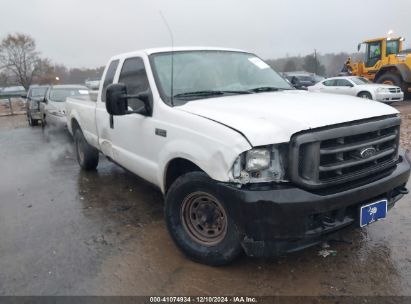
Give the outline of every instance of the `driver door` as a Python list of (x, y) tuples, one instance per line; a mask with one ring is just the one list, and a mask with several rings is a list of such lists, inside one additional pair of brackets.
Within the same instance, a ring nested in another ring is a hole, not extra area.
[[(147, 113), (139, 114), (135, 113), (126, 115), (112, 117), (112, 127), (111, 125), (112, 139), (113, 159), (118, 163), (129, 170), (152, 183), (156, 183), (156, 178), (157, 166), (154, 157), (156, 154), (154, 141), (156, 140), (154, 122), (152, 117), (152, 113)], [(118, 79), (118, 83), (122, 83), (126, 85), (128, 95), (135, 95), (148, 92), (151, 105), (153, 105), (153, 100), (147, 75), (144, 60), (140, 57), (126, 58), (122, 65)], [(144, 107), (144, 102), (136, 98), (132, 98), (128, 100), (128, 106), (130, 111), (137, 111)]]

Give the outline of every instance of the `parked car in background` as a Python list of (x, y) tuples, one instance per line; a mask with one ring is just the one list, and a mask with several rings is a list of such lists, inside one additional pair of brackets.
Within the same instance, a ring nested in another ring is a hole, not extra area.
[(294, 87), (297, 89), (303, 90), (307, 90), (308, 87), (313, 85), (326, 78), (316, 74), (303, 71), (299, 71), (301, 72), (284, 72), (283, 75), (292, 85)]
[(23, 95), (25, 95), (27, 93), (24, 87), (22, 86), (13, 86), (9, 87), (6, 87), (1, 91), (1, 95), (7, 96), (11, 96), (20, 97)]
[(85, 81), (85, 85), (91, 90), (98, 90), (99, 88), (100, 82), (100, 78), (89, 78)]
[(41, 124), (42, 120), (42, 117), (40, 108), (40, 104), (42, 100), (44, 100), (47, 91), (49, 87), (50, 86), (31, 86), (27, 94), (26, 99), (26, 114), (28, 122), (30, 126), (35, 126), (40, 122)]
[(67, 122), (65, 114), (65, 102), (67, 97), (84, 96), (88, 95), (88, 87), (81, 85), (56, 85), (50, 87), (47, 92), (46, 95), (41, 104), (41, 110), (42, 120), (43, 126), (47, 124), (57, 127), (66, 127)]
[(307, 75), (297, 75), (295, 76), (288, 76), (289, 81), (290, 81), (294, 88), (301, 90), (307, 90), (308, 88), (309, 87), (315, 84), (315, 83), (312, 77)]
[(404, 101), (404, 94), (400, 88), (396, 86), (384, 84), (378, 84), (370, 82), (368, 79), (356, 76), (345, 76), (343, 77), (337, 77), (329, 78), (307, 89), (311, 92), (315, 92), (339, 94), (357, 96), (362, 98), (371, 99), (388, 104), (398, 101)]

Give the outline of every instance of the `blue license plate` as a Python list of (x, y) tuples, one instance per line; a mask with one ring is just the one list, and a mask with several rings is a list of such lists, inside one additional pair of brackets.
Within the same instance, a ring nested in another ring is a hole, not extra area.
[(388, 201), (384, 199), (361, 207), (360, 212), (360, 227), (363, 227), (386, 217), (387, 213)]

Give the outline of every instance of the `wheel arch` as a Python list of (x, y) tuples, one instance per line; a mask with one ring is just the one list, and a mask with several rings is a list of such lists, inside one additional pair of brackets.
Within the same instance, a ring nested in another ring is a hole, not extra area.
[(192, 172), (202, 172), (208, 174), (196, 164), (192, 161), (186, 158), (181, 157), (177, 157), (168, 161), (164, 169), (163, 180), (163, 185), (162, 189), (164, 194), (166, 194), (171, 186), (177, 178), (187, 173)]
[(361, 94), (366, 93), (371, 95), (372, 99), (375, 99), (375, 97), (373, 93), (367, 90), (366, 90), (362, 89), (364, 90), (359, 91), (356, 96), (359, 97), (360, 97)]
[(71, 132), (74, 137), (76, 130), (80, 129), (81, 131), (81, 127), (78, 121), (75, 117), (72, 117), (70, 120), (70, 126)]

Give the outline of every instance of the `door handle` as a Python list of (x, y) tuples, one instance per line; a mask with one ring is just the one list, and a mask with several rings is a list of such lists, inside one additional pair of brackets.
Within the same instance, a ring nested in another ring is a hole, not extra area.
[(111, 130), (112, 129), (114, 129), (114, 122), (113, 115), (110, 115), (109, 118), (109, 122)]

